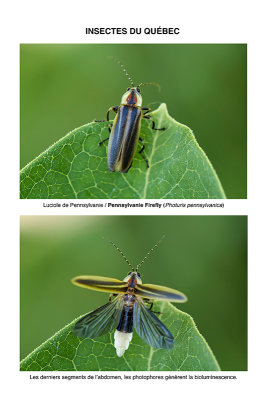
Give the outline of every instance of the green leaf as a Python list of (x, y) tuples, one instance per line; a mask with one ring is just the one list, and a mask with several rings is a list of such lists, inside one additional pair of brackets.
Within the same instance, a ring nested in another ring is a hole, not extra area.
[(165, 104), (161, 104), (159, 108), (151, 114), (157, 127), (165, 127), (166, 131), (156, 131), (151, 129), (151, 121), (142, 120), (141, 134), (146, 146), (144, 153), (150, 165), (148, 169), (140, 154), (136, 152), (131, 169), (126, 174), (109, 172), (107, 168), (107, 147), (106, 143), (99, 147), (98, 143), (109, 135), (107, 123), (92, 122), (74, 130), (53, 145), (21, 170), (21, 199), (31, 198), (46, 199), (51, 198), (64, 199), (122, 199), (141, 198), (156, 199), (160, 198), (173, 199), (189, 199), (226, 198), (219, 180), (211, 164), (203, 151), (199, 146), (191, 130), (187, 127), (177, 122), (169, 116)]
[(62, 329), (36, 349), (23, 360), (21, 362), (21, 370), (72, 371), (76, 370), (81, 371), (211, 371), (220, 370), (219, 366), (212, 352), (207, 343), (197, 329), (192, 318), (187, 314), (177, 309), (169, 303), (165, 302), (155, 302), (156, 308), (162, 312), (160, 318), (162, 321), (172, 333), (175, 339), (174, 347), (170, 350), (162, 349), (153, 349), (138, 337), (134, 330), (133, 339), (128, 349), (125, 353), (123, 357), (117, 357), (115, 349), (113, 345), (113, 332), (95, 339), (79, 338), (73, 335), (72, 330), (77, 319)]

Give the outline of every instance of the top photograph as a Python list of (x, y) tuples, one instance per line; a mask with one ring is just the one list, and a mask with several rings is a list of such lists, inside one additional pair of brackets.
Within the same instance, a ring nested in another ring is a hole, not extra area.
[(247, 199), (247, 44), (20, 44), (20, 199)]

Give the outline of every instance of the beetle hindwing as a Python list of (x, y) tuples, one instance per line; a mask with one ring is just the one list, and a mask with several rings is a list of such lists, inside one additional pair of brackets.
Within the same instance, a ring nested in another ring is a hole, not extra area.
[(136, 299), (133, 310), (133, 324), (136, 331), (139, 336), (147, 343), (154, 348), (164, 348), (168, 349), (173, 347), (174, 339), (172, 335), (162, 322), (146, 307), (143, 301), (139, 298)]
[(81, 318), (75, 325), (73, 331), (76, 336), (94, 338), (105, 334), (116, 328), (118, 324), (120, 319), (123, 306), (123, 300), (121, 295), (118, 295), (115, 299)]

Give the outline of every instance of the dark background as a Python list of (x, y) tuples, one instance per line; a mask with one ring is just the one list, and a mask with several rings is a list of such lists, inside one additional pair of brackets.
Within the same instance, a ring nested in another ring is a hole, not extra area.
[(69, 282), (77, 275), (98, 275), (122, 279), (127, 275), (129, 267), (118, 252), (102, 238), (107, 237), (118, 245), (133, 265), (138, 264), (154, 244), (166, 233), (165, 238), (140, 269), (144, 283), (152, 283), (172, 287), (188, 295), (188, 303), (175, 305), (192, 316), (200, 332), (206, 339), (223, 370), (247, 370), (247, 217), (239, 216), (104, 216), (50, 216), (23, 216), (21, 220), (21, 359), (31, 351), (73, 319), (106, 303), (109, 295), (76, 287)]
[(124, 64), (135, 83), (157, 81), (161, 86), (161, 93), (154, 86), (142, 87), (143, 106), (151, 106), (153, 110), (162, 102), (166, 102), (170, 115), (178, 121), (190, 127), (215, 168), (228, 198), (246, 198), (246, 44), (181, 44), (177, 45), (129, 44), (88, 45), (80, 44), (22, 44), (21, 49), (21, 168), (56, 141), (73, 129), (96, 119), (104, 119), (109, 106), (119, 105), (121, 97), (130, 84), (119, 66), (110, 56), (118, 58)]

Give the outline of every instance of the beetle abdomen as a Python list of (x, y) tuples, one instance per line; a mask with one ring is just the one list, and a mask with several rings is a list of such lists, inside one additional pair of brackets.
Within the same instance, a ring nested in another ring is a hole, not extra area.
[(113, 124), (112, 130), (110, 135), (108, 147), (108, 169), (113, 172), (116, 171), (126, 173), (132, 164), (132, 160), (138, 144), (141, 121), (141, 109), (136, 107), (120, 106)]
[(122, 311), (119, 323), (116, 330), (127, 333), (131, 333), (133, 330), (133, 307), (130, 307), (124, 306)]

